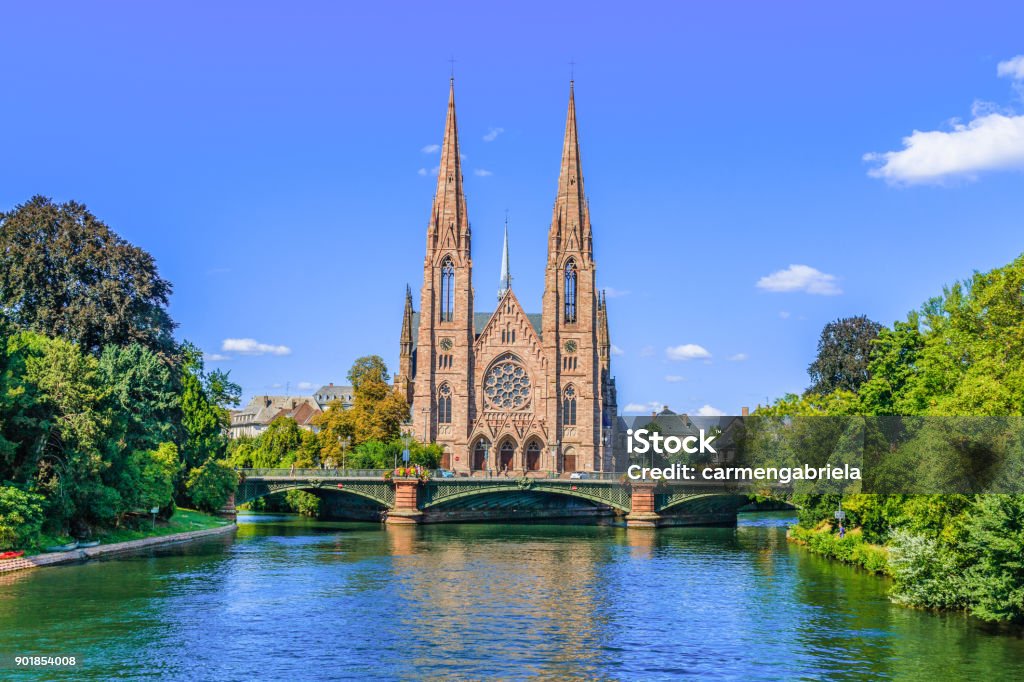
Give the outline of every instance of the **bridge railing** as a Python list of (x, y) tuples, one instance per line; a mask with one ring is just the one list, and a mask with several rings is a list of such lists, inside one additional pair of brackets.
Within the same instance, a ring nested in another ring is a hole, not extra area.
[[(393, 470), (388, 469), (293, 468), (247, 468), (235, 470), (245, 478), (354, 478), (381, 479)], [(578, 478), (573, 478), (571, 473), (544, 472), (529, 472), (529, 477), (547, 480), (588, 480), (619, 481), (625, 475), (620, 472), (580, 472)], [(477, 472), (471, 477), (459, 472), (455, 477), (464, 480), (468, 478), (519, 478), (522, 472), (508, 472), (507, 477), (503, 472), (489, 471), (485, 473)], [(444, 470), (438, 469), (429, 471), (433, 479), (446, 479)]]
[(249, 469), (237, 469), (238, 473), (247, 478), (258, 477), (318, 477), (347, 478), (383, 478), (385, 474), (392, 470), (378, 469), (298, 468), (253, 468)]

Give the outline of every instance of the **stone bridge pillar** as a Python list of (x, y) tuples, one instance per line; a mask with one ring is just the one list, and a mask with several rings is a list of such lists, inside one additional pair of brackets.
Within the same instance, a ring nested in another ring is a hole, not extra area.
[(627, 527), (640, 528), (656, 528), (660, 517), (655, 510), (655, 491), (656, 485), (652, 483), (633, 483), (631, 490), (631, 511), (626, 515)]
[(395, 505), (387, 514), (386, 523), (400, 525), (417, 524), (422, 516), (422, 512), (418, 506), (418, 493), (421, 483), (416, 479), (394, 479), (395, 491)]
[(234, 519), (237, 517), (235, 502), (235, 492), (231, 492), (228, 498), (221, 509), (217, 513), (218, 516)]

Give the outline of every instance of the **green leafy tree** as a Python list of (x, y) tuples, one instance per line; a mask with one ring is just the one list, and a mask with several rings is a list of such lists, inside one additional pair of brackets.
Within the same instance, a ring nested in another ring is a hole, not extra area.
[(16, 549), (31, 546), (38, 536), (43, 524), (45, 499), (40, 495), (25, 491), (13, 486), (0, 484), (0, 551)]
[(273, 420), (254, 442), (250, 460), (255, 468), (271, 468), (296, 466), (301, 468), (319, 465), (317, 457), (316, 438), (310, 431), (303, 429), (292, 419), (286, 416), (280, 416)]
[(238, 476), (231, 466), (223, 462), (213, 460), (209, 460), (201, 466), (191, 471), (187, 479), (187, 490), (189, 496), (198, 509), (209, 512), (215, 512), (223, 508), (229, 498), (236, 490), (238, 483)]
[(227, 445), (226, 430), (230, 423), (228, 407), (237, 404), (241, 389), (231, 381), (226, 373), (219, 372), (205, 373), (201, 350), (186, 342), (182, 347), (182, 364), (179, 372), (181, 425), (184, 435), (181, 453), (185, 477), (193, 470), (211, 459), (218, 459), (224, 456)]
[(179, 405), (171, 368), (166, 361), (149, 349), (136, 342), (124, 347), (105, 346), (99, 358), (99, 373), (106, 390), (113, 427), (110, 436), (121, 450), (150, 450), (176, 437), (174, 423)]
[(136, 342), (167, 357), (173, 354), (175, 346), (172, 334), (175, 326), (166, 310), (171, 289), (170, 283), (160, 277), (153, 259), (147, 252), (126, 242), (80, 204), (73, 202), (58, 204), (45, 197), (36, 196), (10, 211), (0, 214), (0, 307), (13, 323), (23, 328), (76, 342), (88, 353), (97, 353), (108, 344), (121, 346)]
[(985, 620), (1024, 623), (1024, 495), (989, 495), (980, 497), (968, 523), (966, 550), (973, 560), (968, 572), (968, 587), (973, 603), (972, 612)]

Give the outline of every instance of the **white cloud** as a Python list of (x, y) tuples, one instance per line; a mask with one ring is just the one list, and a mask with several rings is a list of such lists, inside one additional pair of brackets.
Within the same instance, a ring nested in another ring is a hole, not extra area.
[(664, 378), (665, 381), (671, 383), (676, 383), (685, 382), (686, 378), (682, 376), (678, 375), (666, 375)]
[(708, 404), (705, 404), (696, 411), (695, 416), (709, 417), (718, 416), (723, 416), (727, 413)]
[(749, 356), (745, 353), (738, 353), (733, 355), (728, 358), (731, 361), (735, 362), (739, 362), (746, 361)]
[(904, 149), (897, 151), (866, 154), (864, 160), (881, 164), (868, 171), (869, 175), (895, 185), (938, 183), (954, 178), (975, 179), (980, 172), (994, 170), (1024, 169), (1024, 117), (994, 112), (977, 116), (967, 124), (956, 124), (951, 131), (915, 131), (903, 139)]
[(235, 352), (247, 355), (266, 355), (266, 354), (282, 356), (291, 354), (291, 349), (284, 345), (278, 345), (262, 343), (250, 338), (236, 339), (231, 338), (223, 340), (221, 350), (227, 352)]
[(611, 287), (606, 287), (601, 290), (606, 294), (607, 297), (616, 298), (626, 296), (631, 292), (628, 290), (622, 290)]
[(1000, 77), (1009, 77), (1015, 80), (1024, 80), (1024, 55), (1018, 55), (1008, 60), (999, 62), (997, 66), (997, 75)]
[(306, 381), (301, 381), (296, 384), (299, 390), (313, 390), (320, 385), (310, 382)]
[(656, 401), (651, 401), (647, 403), (629, 403), (623, 408), (625, 413), (648, 413), (660, 411), (664, 405), (662, 402)]
[(788, 319), (791, 317), (791, 313), (788, 311), (780, 311), (778, 316), (782, 319)]
[(495, 140), (500, 134), (504, 132), (504, 129), (499, 127), (497, 128), (494, 127), (490, 128), (488, 133), (484, 135), (482, 139), (486, 142), (491, 142)]
[(204, 353), (204, 360), (208, 362), (218, 362), (230, 360), (231, 356), (225, 354), (217, 353)]
[(809, 294), (824, 295), (837, 295), (843, 292), (837, 285), (837, 277), (833, 275), (824, 273), (812, 267), (806, 265), (792, 264), (787, 269), (778, 271), (760, 278), (755, 287), (773, 292), (796, 292), (801, 291)]
[(493, 175), (491, 171), (484, 169), (479, 168), (474, 170), (474, 175), (481, 177), (487, 177)]
[(427, 169), (422, 167), (417, 170), (418, 175), (422, 176), (426, 176), (427, 174)]
[[(868, 170), (869, 176), (881, 179), (892, 185), (941, 184), (954, 179), (976, 180), (979, 174), (986, 171), (1024, 169), (1024, 115), (1019, 115), (1011, 109), (1000, 109), (996, 104), (976, 101), (972, 109), (972, 120), (965, 124), (955, 120), (951, 121), (951, 130), (914, 131), (902, 139), (903, 148), (895, 151), (865, 154), (862, 159), (876, 165)], [(997, 64), (997, 76), (1010, 78), (1017, 93), (1024, 98), (1024, 55), (1018, 55)]]
[(428, 154), (435, 153), (441, 150), (439, 144), (431, 144), (425, 146), (421, 148), (421, 152)]
[(666, 354), (669, 359), (674, 360), (686, 360), (702, 358), (710, 358), (712, 354), (703, 347), (699, 345), (690, 343), (666, 348)]
[(610, 352), (613, 355), (619, 356), (624, 355), (624, 350), (614, 344), (611, 344)]

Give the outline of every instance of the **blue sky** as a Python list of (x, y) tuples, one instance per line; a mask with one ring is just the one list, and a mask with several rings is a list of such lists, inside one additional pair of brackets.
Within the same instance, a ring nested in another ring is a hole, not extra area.
[(584, 170), (593, 218), (599, 283), (607, 288), (621, 407), (666, 404), (678, 411), (728, 411), (804, 388), (820, 328), (832, 318), (863, 313), (888, 325), (953, 280), (1006, 263), (1024, 251), (1024, 58), (1024, 7), (1019, 3), (783, 3), (725, 2), (607, 4), (361, 3), (68, 3), (7, 3), (0, 11), (0, 208), (8, 209), (37, 193), (80, 201), (126, 238), (150, 251), (175, 287), (171, 310), (182, 336), (200, 345), (252, 395), (341, 381), (355, 356), (377, 352), (396, 367), (404, 286), (418, 287), (437, 155), (429, 150), (442, 136), (450, 56), (455, 55), (456, 94), (474, 248), (477, 308), (487, 310), (497, 289), (503, 219), (510, 212), (514, 288), (527, 309), (539, 311), (546, 238), (556, 186), (569, 76), (573, 59)]

